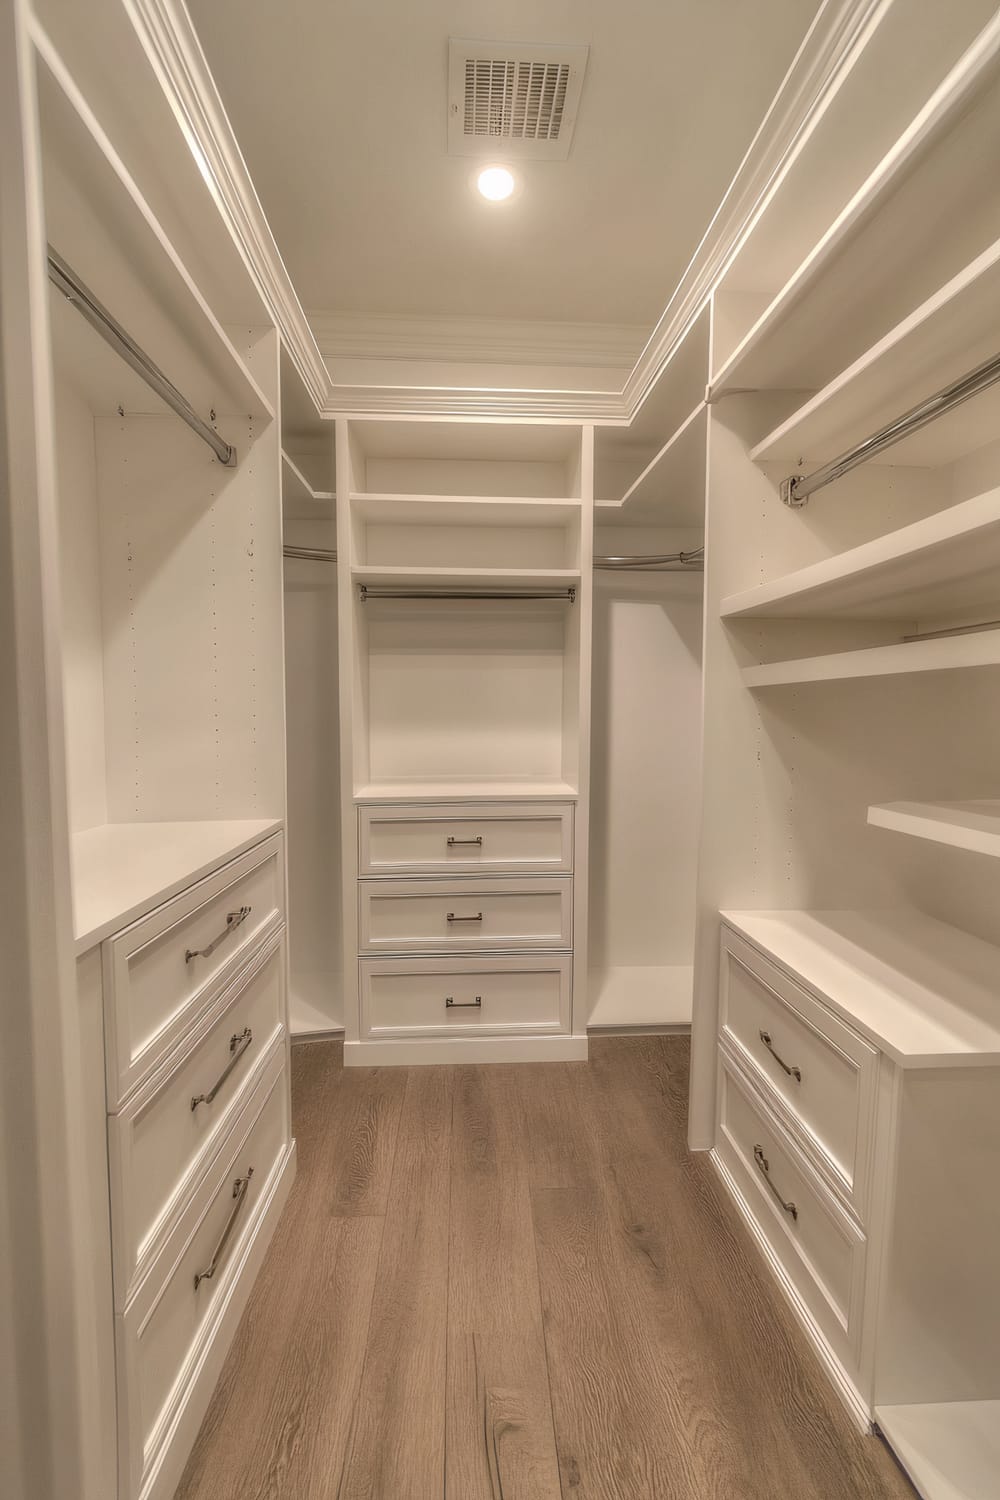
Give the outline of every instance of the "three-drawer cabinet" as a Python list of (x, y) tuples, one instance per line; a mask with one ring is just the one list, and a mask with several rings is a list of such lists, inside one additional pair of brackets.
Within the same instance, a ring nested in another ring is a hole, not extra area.
[(574, 914), (574, 804), (506, 802), (363, 805), (358, 810), (358, 956), (359, 1034), (362, 1043), (405, 1044), (480, 1038), (488, 1049), (503, 1039), (568, 1036), (572, 1029)]

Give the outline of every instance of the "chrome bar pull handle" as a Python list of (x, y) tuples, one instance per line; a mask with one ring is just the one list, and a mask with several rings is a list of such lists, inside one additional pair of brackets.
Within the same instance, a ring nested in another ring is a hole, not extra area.
[(788, 1065), (775, 1049), (773, 1045), (771, 1036), (768, 1031), (761, 1029), (758, 1034), (761, 1041), (787, 1075), (793, 1078), (801, 1084), (802, 1076), (800, 1067)]
[(202, 1281), (213, 1278), (220, 1264), (246, 1199), (254, 1169), (251, 1165), (243, 1178), (237, 1177), (233, 1184), (232, 1195), (235, 1202), (218, 1242), (207, 1270), (194, 1274), (194, 1288), (196, 1292)]
[(446, 1008), (482, 1008), (482, 996), (476, 996), (472, 1002), (458, 1002), (451, 996), (447, 996), (445, 999)]
[(451, 848), (456, 847), (471, 846), (482, 847), (483, 843), (483, 836), (467, 839), (460, 839), (450, 836), (447, 839), (447, 847)]
[(242, 1032), (231, 1037), (229, 1047), (231, 1056), (229, 1061), (211, 1089), (207, 1092), (191, 1098), (190, 1108), (193, 1112), (201, 1103), (211, 1104), (229, 1075), (252, 1044), (253, 1040), (252, 1029), (248, 1026)]
[(785, 1201), (769, 1175), (769, 1163), (760, 1144), (754, 1144), (754, 1160), (763, 1175), (770, 1190), (779, 1203), (783, 1210), (791, 1216), (797, 1222), (798, 1210), (794, 1201)]
[(478, 914), (462, 916), (451, 912), (447, 913), (447, 923), (456, 923), (469, 922), (474, 923), (483, 921), (483, 914), (481, 910)]
[(188, 963), (193, 959), (200, 956), (211, 956), (220, 943), (224, 940), (244, 922), (251, 913), (252, 909), (250, 905), (240, 907), (238, 911), (234, 911), (227, 914), (225, 929), (202, 950), (186, 950), (184, 962)]

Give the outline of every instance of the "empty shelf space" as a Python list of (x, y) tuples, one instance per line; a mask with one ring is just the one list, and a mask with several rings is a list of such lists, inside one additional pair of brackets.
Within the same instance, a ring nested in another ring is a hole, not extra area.
[[(1000, 341), (995, 324), (995, 309), (1000, 299), (1000, 240), (996, 242), (881, 338), (759, 443), (752, 451), (754, 461), (813, 459), (828, 460), (867, 437), (903, 413), (1000, 352)], [(872, 462), (935, 466), (944, 464), (987, 441), (1000, 408), (1000, 392), (996, 386), (894, 445)]]
[(71, 847), (76, 952), (80, 954), (283, 827), (279, 819), (104, 824), (73, 835)]
[(743, 668), (744, 683), (752, 689), (819, 682), (1000, 665), (1000, 628), (968, 635), (901, 643), (765, 664)]
[(724, 911), (721, 918), (905, 1068), (994, 1065), (1000, 1061), (1000, 1015), (995, 998), (1000, 990), (1000, 949), (913, 909), (876, 911)]
[(720, 609), (724, 618), (773, 617), (795, 618), (818, 617), (913, 619), (1000, 602), (1000, 489), (996, 489), (789, 575), (724, 598)]
[(674, 432), (619, 501), (600, 501), (597, 506), (599, 519), (606, 523), (615, 520), (654, 525), (685, 526), (702, 526), (704, 521), (707, 407), (702, 401)]
[(287, 453), (282, 449), (281, 454), (282, 467), (283, 501), (304, 501), (328, 504), (336, 499), (332, 491), (315, 490), (301, 470)]
[(916, 802), (904, 801), (872, 805), (868, 810), (868, 821), (871, 825), (961, 849), (1000, 857), (1000, 800), (974, 800), (950, 802)]
[(692, 1012), (693, 970), (691, 965), (614, 967), (592, 973), (590, 977), (591, 1011), (587, 1030), (619, 1030), (690, 1025)]
[(581, 577), (579, 570), (561, 569), (548, 570), (540, 569), (496, 568), (365, 566), (350, 569), (353, 583), (374, 586), (452, 587), (459, 588), (466, 585), (470, 588), (487, 590), (492, 587), (499, 589), (571, 588), (579, 585)]
[(992, 1500), (996, 1496), (1000, 1463), (1000, 1399), (883, 1406), (876, 1407), (876, 1421), (901, 1463), (926, 1500)]
[(359, 802), (403, 801), (401, 802), (492, 800), (511, 798), (521, 801), (532, 800), (575, 799), (579, 789), (563, 780), (518, 781), (514, 779), (486, 781), (451, 778), (438, 780), (422, 779), (372, 782), (355, 786), (354, 797)]

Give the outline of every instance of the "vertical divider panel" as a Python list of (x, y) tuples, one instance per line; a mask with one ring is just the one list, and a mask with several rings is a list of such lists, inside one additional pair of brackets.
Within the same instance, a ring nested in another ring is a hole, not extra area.
[(576, 607), (579, 611), (576, 638), (577, 647), (576, 680), (578, 687), (576, 738), (577, 765), (575, 783), (578, 789), (575, 836), (573, 1019), (573, 1034), (585, 1036), (589, 1017), (588, 925), (589, 913), (589, 854), (592, 644), (594, 525), (594, 424), (584, 424), (581, 431), (580, 452), (580, 555), (581, 577)]
[(358, 605), (351, 578), (351, 563), (354, 552), (352, 494), (364, 487), (363, 457), (347, 418), (336, 419), (336, 456), (338, 604), (337, 608), (339, 677), (341, 830), (342, 852), (342, 941), (344, 1025), (346, 1042), (359, 1041), (357, 894), (358, 856), (358, 822), (353, 789), (357, 775), (356, 758), (365, 735), (359, 681)]

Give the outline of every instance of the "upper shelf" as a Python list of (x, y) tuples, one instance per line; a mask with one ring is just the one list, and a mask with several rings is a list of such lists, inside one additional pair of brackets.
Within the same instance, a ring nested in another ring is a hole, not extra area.
[[(1000, 303), (1000, 243), (999, 239), (762, 440), (752, 451), (754, 461), (785, 460), (796, 465), (802, 458), (827, 461), (873, 434), (887, 423), (1000, 352), (996, 310)], [(939, 466), (990, 441), (1000, 409), (1000, 392), (994, 387), (890, 447), (872, 463)]]
[(1000, 1063), (1000, 1016), (995, 998), (1000, 991), (1000, 949), (917, 911), (785, 911), (723, 911), (722, 920), (757, 946), (903, 1067), (982, 1066)]
[(1000, 489), (995, 489), (864, 544), (770, 582), (723, 598), (720, 613), (725, 618), (771, 617), (782, 618), (832, 617), (912, 620), (1000, 603)]
[[(47, 53), (39, 77), (46, 225), (51, 245), (202, 416), (251, 415), (271, 420), (275, 411), (251, 369), (220, 322), (106, 134), (56, 56)], [(86, 392), (96, 411), (112, 414), (120, 403), (129, 411), (159, 413), (167, 408), (115, 355), (105, 358), (98, 335), (87, 329), (82, 363), (89, 368)]]
[(702, 400), (671, 435), (619, 501), (599, 501), (597, 507), (600, 522), (624, 521), (654, 526), (701, 527), (704, 523), (707, 421), (707, 407)]
[[(1000, 19), (991, 6), (972, 3), (936, 15), (922, 14), (919, 43), (904, 6), (893, 6), (796, 157), (794, 164), (720, 285), (723, 323), (733, 322), (735, 333), (718, 354), (711, 382), (712, 398), (736, 390), (818, 388), (958, 271), (1000, 233), (1000, 200), (981, 191), (1000, 150)], [(832, 223), (815, 222), (824, 202), (845, 204)], [(871, 159), (872, 148), (883, 142), (881, 159)], [(895, 119), (896, 137), (886, 139), (886, 128)], [(822, 195), (809, 190), (817, 180), (825, 184)]]
[(992, 629), (972, 634), (887, 645), (751, 666), (743, 669), (744, 683), (752, 689), (946, 670), (1000, 666), (1000, 629)]
[(315, 490), (300, 469), (283, 449), (281, 454), (283, 473), (283, 501), (304, 501), (327, 504), (335, 501), (335, 494), (331, 491)]
[(968, 801), (932, 803), (916, 802), (897, 802), (870, 806), (868, 810), (868, 822), (873, 825), (964, 850), (1000, 857), (1000, 800), (975, 800)]
[(579, 587), (582, 578), (579, 570), (562, 569), (501, 568), (365, 565), (351, 567), (351, 579), (356, 585), (414, 587), (437, 587), (459, 589), (465, 586), (478, 590), (519, 588), (560, 589)]

